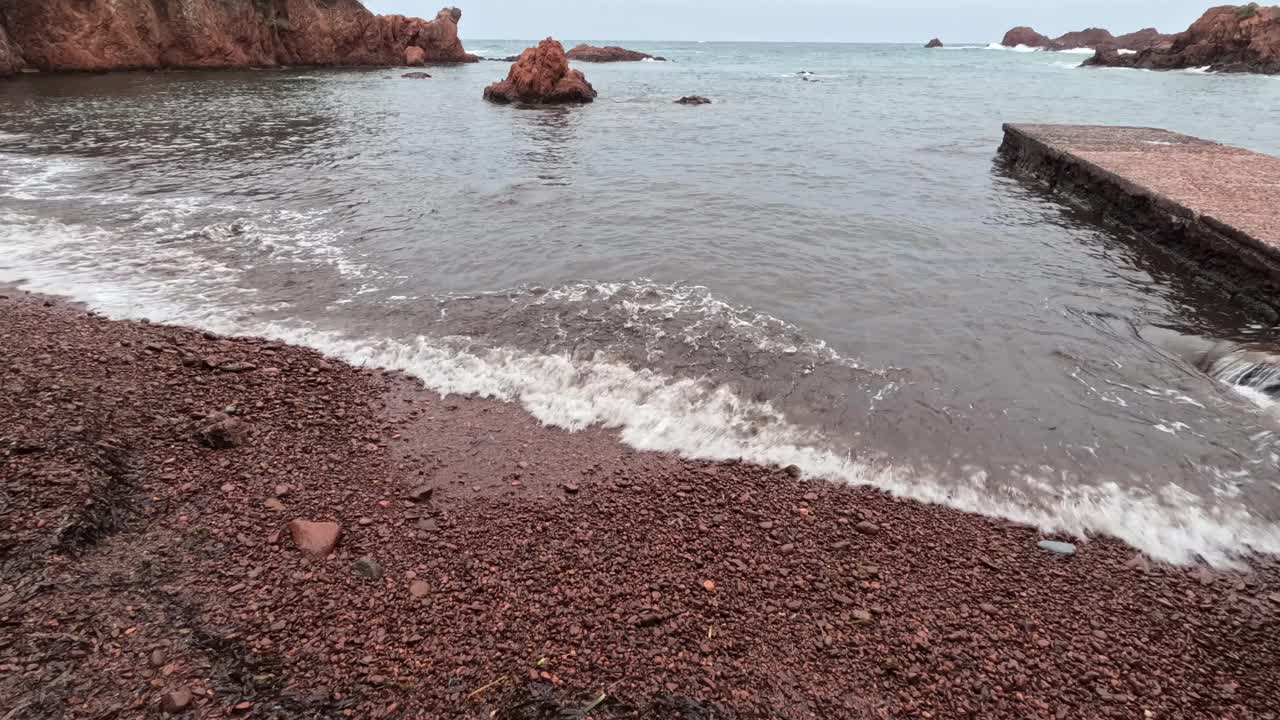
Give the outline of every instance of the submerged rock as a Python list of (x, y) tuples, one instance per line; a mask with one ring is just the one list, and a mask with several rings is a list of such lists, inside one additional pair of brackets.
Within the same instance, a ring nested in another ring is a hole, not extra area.
[(403, 74), (400, 78), (409, 79), (428, 79), (432, 77), (429, 73), (419, 71), (417, 72), (412, 72)]
[(567, 52), (568, 59), (576, 61), (591, 62), (634, 62), (646, 60), (665, 61), (665, 58), (657, 57), (641, 52), (629, 50), (618, 46), (597, 47), (586, 44), (580, 44)]
[(563, 47), (560, 42), (548, 37), (535, 47), (525, 50), (511, 68), (506, 79), (493, 84), (484, 90), (484, 99), (503, 105), (514, 102), (542, 104), (591, 103), (597, 95), (581, 71), (570, 69)]
[(677, 104), (688, 105), (696, 105), (711, 104), (713, 100), (702, 96), (685, 96), (673, 101)]
[(1028, 47), (1047, 48), (1052, 42), (1048, 37), (1037, 32), (1032, 27), (1020, 26), (1011, 29), (1003, 37), (1001, 45), (1008, 47), (1024, 46)]

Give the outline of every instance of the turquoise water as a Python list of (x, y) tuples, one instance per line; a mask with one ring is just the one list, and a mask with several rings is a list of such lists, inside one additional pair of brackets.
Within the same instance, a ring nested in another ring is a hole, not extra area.
[[(356, 361), (403, 367), (441, 391), (485, 393), (520, 403), (546, 422), (573, 429), (604, 422), (636, 447), (797, 465), (810, 474), (1078, 533), (1111, 532), (1162, 558), (1223, 560), (1250, 549), (1280, 551), (1280, 420), (1268, 394), (1213, 378), (1155, 338), (1173, 335), (1267, 349), (1279, 346), (1274, 328), (1242, 314), (1147, 243), (1106, 227), (1006, 172), (994, 161), (1003, 121), (1154, 125), (1280, 154), (1280, 78), (1076, 69), (1084, 55), (914, 46), (626, 43), (673, 62), (582, 66), (601, 96), (589, 107), (527, 109), (493, 106), (480, 100), (484, 85), (506, 74), (504, 62), (431, 69), (431, 80), (402, 80), (403, 69), (27, 76), (0, 85), (0, 280), (76, 297), (110, 314), (286, 338)], [(468, 49), (491, 58), (516, 53), (527, 43), (467, 41)], [(710, 96), (711, 106), (681, 107), (671, 101), (686, 93)]]

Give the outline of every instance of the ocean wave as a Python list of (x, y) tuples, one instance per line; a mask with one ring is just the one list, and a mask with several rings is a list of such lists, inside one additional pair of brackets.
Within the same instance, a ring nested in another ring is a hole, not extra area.
[(1096, 54), (1096, 50), (1092, 48), (1085, 48), (1074, 48), (1052, 51), (1062, 54), (1091, 55)]
[[(183, 271), (162, 279), (128, 271), (129, 259), (104, 267), (101, 256), (79, 257), (85, 246), (105, 239), (75, 237), (80, 230), (48, 223), (33, 237), (30, 219), (6, 213), (0, 217), (5, 233), (6, 256), (0, 263), (0, 282), (26, 281), (28, 289), (73, 297), (110, 316), (190, 325), (222, 333), (258, 335), (313, 348), (356, 365), (384, 367), (409, 372), (438, 393), (481, 396), (519, 404), (540, 421), (572, 432), (596, 425), (615, 429), (623, 442), (635, 448), (710, 460), (740, 459), (766, 465), (796, 465), (809, 477), (878, 488), (898, 496), (1038, 526), (1045, 531), (1084, 536), (1103, 533), (1118, 537), (1159, 560), (1186, 564), (1198, 559), (1229, 567), (1248, 551), (1280, 553), (1280, 528), (1237, 506), (1212, 505), (1170, 484), (1155, 494), (1123, 487), (1114, 482), (1070, 483), (1055, 475), (1025, 478), (1029, 486), (1052, 489), (1035, 499), (1015, 490), (990, 487), (980, 468), (959, 482), (934, 477), (924, 468), (862, 460), (836, 450), (820, 432), (793, 424), (772, 402), (744, 397), (707, 377), (680, 377), (612, 359), (608, 353), (533, 352), (500, 345), (478, 345), (467, 336), (358, 336), (298, 321), (255, 321), (252, 292), (235, 287), (238, 270), (189, 253), (165, 258)], [(620, 307), (618, 300), (649, 296), (652, 284), (638, 283), (586, 283), (477, 296), (509, 303), (592, 303)], [(693, 287), (675, 289), (652, 296), (645, 307), (634, 311), (641, 323), (682, 312), (749, 321), (744, 313)], [(467, 297), (451, 296), (442, 299), (455, 307)]]
[(994, 50), (1014, 52), (1041, 52), (1043, 49), (1036, 47), (1032, 47), (1024, 45), (1006, 46), (999, 43), (990, 43), (984, 48), (988, 50)]

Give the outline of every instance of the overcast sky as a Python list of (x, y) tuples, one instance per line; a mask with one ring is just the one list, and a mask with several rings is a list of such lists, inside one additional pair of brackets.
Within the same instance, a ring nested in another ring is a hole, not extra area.
[[(1182, 31), (1214, 3), (1203, 0), (1120, 0), (1065, 3), (1048, 0), (1005, 0), (1004, 4), (971, 0), (934, 1), (908, 0), (904, 7), (887, 0), (578, 0), (539, 2), (525, 0), (455, 0), (465, 13), (459, 30), (464, 39), (533, 39), (550, 35), (569, 40), (754, 40), (781, 41), (923, 42), (935, 36), (952, 43), (999, 41), (1005, 31), (1014, 25), (1030, 25), (1049, 36), (1098, 25), (1118, 34), (1154, 25), (1164, 32)], [(440, 0), (363, 0), (375, 12), (433, 17), (443, 4)]]

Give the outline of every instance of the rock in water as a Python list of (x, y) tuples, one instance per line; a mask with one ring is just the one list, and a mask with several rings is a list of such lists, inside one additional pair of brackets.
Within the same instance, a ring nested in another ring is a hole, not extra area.
[(10, 40), (4, 26), (0, 23), (0, 77), (4, 77), (10, 75), (19, 71), (23, 65), (17, 49)]
[(938, 38), (933, 38), (925, 46), (927, 49), (942, 48), (944, 43)]
[(684, 96), (675, 101), (676, 104), (689, 105), (696, 105), (711, 104), (713, 100), (702, 96)]
[(1067, 556), (1073, 555), (1076, 551), (1076, 546), (1071, 543), (1048, 540), (1042, 540), (1037, 544), (1040, 548), (1056, 554)]
[(1036, 32), (1032, 27), (1020, 26), (1012, 29), (1006, 33), (1001, 41), (1001, 45), (1008, 47), (1024, 46), (1029, 47), (1045, 48), (1051, 44), (1051, 40), (1046, 36)]
[(665, 60), (665, 58), (657, 58), (651, 55), (641, 52), (629, 50), (616, 46), (597, 47), (586, 44), (580, 44), (567, 52), (567, 58), (574, 61), (589, 62), (635, 62), (649, 59), (657, 61)]
[(415, 46), (407, 46), (404, 52), (405, 65), (411, 67), (420, 67), (425, 65), (426, 53), (422, 48)]
[(313, 558), (322, 559), (331, 553), (335, 547), (341, 534), (341, 526), (334, 522), (317, 522), (295, 519), (287, 525), (294, 543), (303, 553)]
[(94, 71), (173, 68), (229, 68), (318, 65), (397, 65), (406, 61), (408, 48), (417, 47), (426, 63), (474, 62), (479, 59), (465, 52), (456, 32), (462, 11), (444, 7), (432, 21), (395, 15), (376, 16), (356, 0), (110, 0), (41, 0), (37, 2), (4, 2), (8, 41), (0, 35), (0, 74), (5, 64), (5, 47), (21, 48), (19, 63), (44, 71)]
[(419, 72), (412, 72), (403, 74), (401, 77), (405, 79), (429, 79), (433, 76), (425, 72), (417, 71)]
[(538, 104), (590, 103), (598, 95), (581, 72), (570, 68), (562, 45), (551, 37), (539, 42), (537, 47), (526, 49), (512, 66), (506, 79), (491, 85), (484, 90), (484, 99), (501, 104), (516, 102)]

